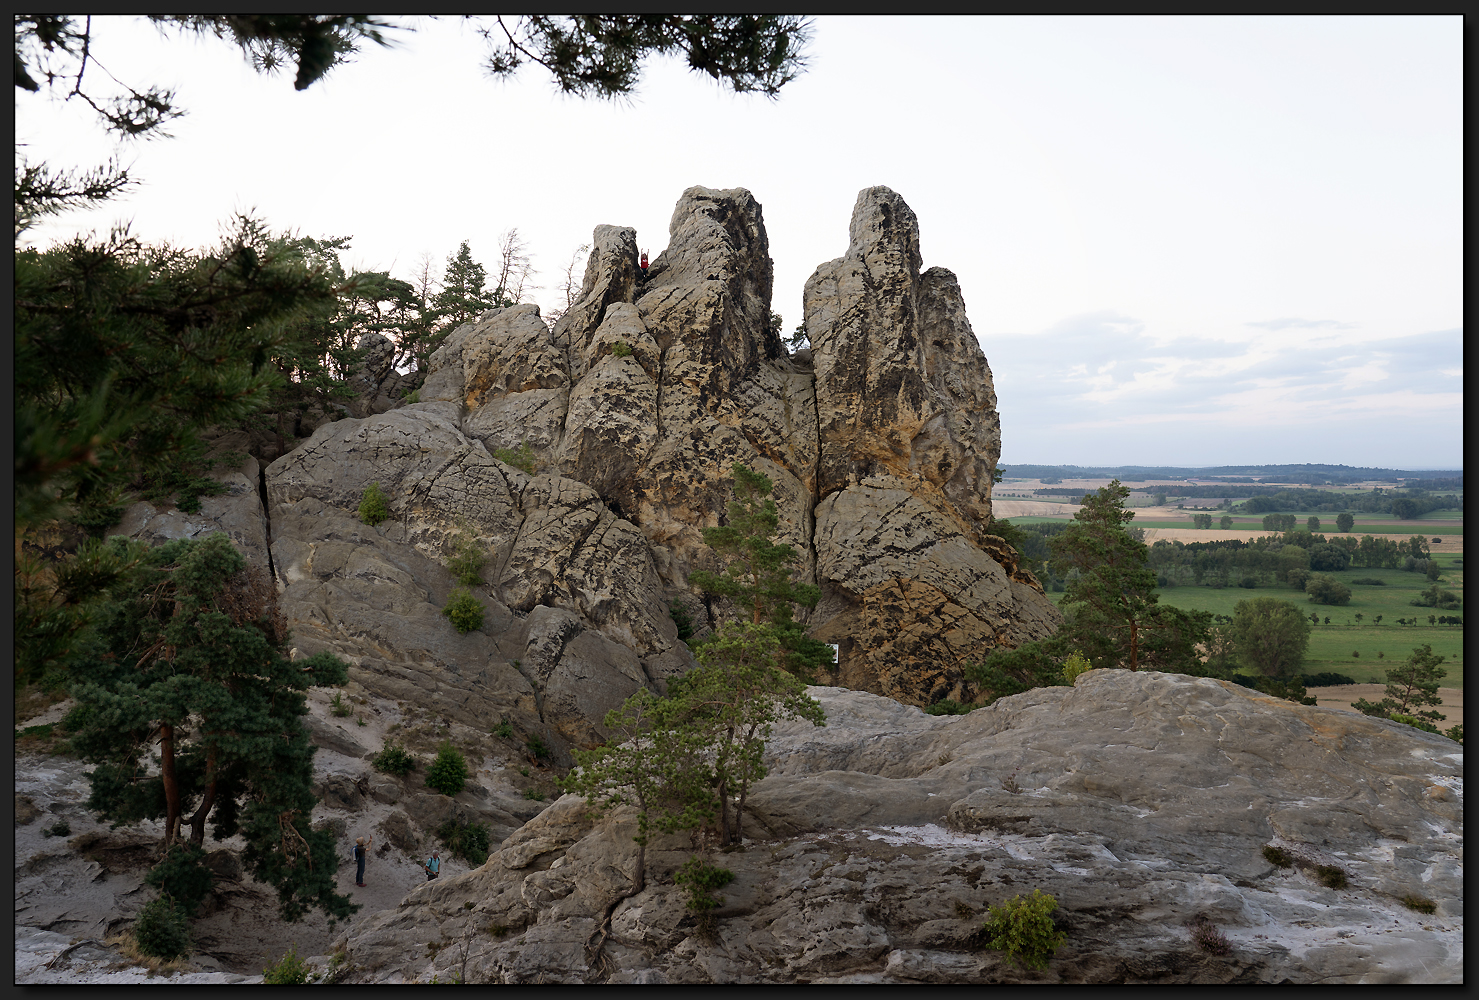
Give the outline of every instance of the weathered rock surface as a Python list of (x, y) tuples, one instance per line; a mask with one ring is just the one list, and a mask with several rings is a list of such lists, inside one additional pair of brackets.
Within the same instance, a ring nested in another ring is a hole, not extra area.
[[(354, 980), (390, 983), (463, 971), (472, 982), (1247, 982), (1462, 982), (1462, 748), (1398, 724), (1279, 701), (1224, 682), (1167, 674), (1093, 670), (1071, 687), (1033, 690), (962, 717), (934, 717), (892, 701), (838, 688), (812, 689), (827, 710), (828, 726), (782, 725), (768, 751), (772, 774), (753, 790), (746, 848), (713, 859), (733, 871), (712, 943), (701, 942), (671, 874), (691, 853), (684, 837), (649, 845), (647, 889), (616, 905), (600, 960), (587, 949), (612, 903), (630, 888), (636, 826), (630, 810), (598, 818), (577, 798), (567, 795), (507, 839), (481, 869), (416, 889), (397, 909), (362, 923), (346, 940)], [(1067, 941), (1044, 973), (1025, 972), (979, 941), (986, 908), (1036, 888), (1055, 896)], [(1218, 926), (1233, 946), (1226, 958), (1199, 952), (1186, 925), (1201, 916)], [(1327, 889), (1312, 876), (1315, 865), (1337, 865), (1351, 880), (1346, 890)], [(1298, 859), (1291, 870), (1276, 869), (1261, 852), (1272, 843)], [(1399, 902), (1408, 893), (1432, 899), (1437, 913), (1424, 917)]]

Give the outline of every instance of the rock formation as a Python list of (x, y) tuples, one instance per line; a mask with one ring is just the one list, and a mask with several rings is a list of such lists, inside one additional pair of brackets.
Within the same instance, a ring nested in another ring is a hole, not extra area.
[[(702, 631), (733, 612), (720, 602), (702, 603), (687, 583), (693, 569), (721, 569), (700, 533), (724, 518), (736, 461), (770, 475), (781, 514), (780, 536), (802, 554), (801, 574), (822, 587), (822, 603), (805, 621), (815, 637), (839, 646), (838, 683), (920, 705), (975, 695), (962, 666), (997, 647), (1051, 634), (1059, 615), (1007, 545), (989, 533), (992, 476), (1000, 444), (991, 374), (972, 332), (953, 275), (938, 268), (921, 273), (918, 225), (902, 198), (883, 187), (859, 195), (845, 256), (820, 267), (806, 286), (805, 319), (813, 348), (789, 355), (770, 324), (772, 268), (761, 206), (748, 191), (692, 187), (672, 213), (669, 247), (640, 275), (634, 229), (599, 225), (578, 299), (551, 330), (533, 304), (494, 309), (452, 332), (432, 357), (416, 403), (405, 403), (389, 343), (374, 334), (362, 339), (352, 416), (321, 422), (309, 438), (259, 471), (249, 459), (229, 497), (207, 498), (199, 517), (136, 506), (125, 525), (137, 537), (180, 537), (222, 527), (275, 576), (300, 652), (332, 651), (349, 659), (352, 695), (415, 705), (481, 734), (503, 719), (547, 742), (565, 764), (568, 748), (604, 741), (603, 715), (640, 687), (656, 688), (695, 664), (669, 613), (674, 600), (688, 602)], [(486, 609), (482, 628), (460, 635), (440, 613), (457, 583), (446, 564), (469, 539), (487, 555), (475, 596)], [(372, 482), (389, 496), (391, 519), (373, 528), (356, 517), (360, 497)], [(534, 474), (516, 466), (521, 449), (534, 456)]]
[[(400, 906), (363, 924), (345, 940), (352, 981), (392, 982), (462, 975), (471, 983), (772, 982), (1462, 982), (1462, 751), (1454, 742), (1387, 721), (1291, 704), (1225, 682), (1160, 673), (1100, 670), (1081, 675), (1074, 687), (1038, 688), (961, 717), (933, 717), (893, 701), (837, 688), (813, 689), (829, 716), (825, 730), (803, 723), (782, 725), (767, 750), (771, 773), (751, 794), (750, 842), (713, 860), (732, 871), (712, 942), (702, 941), (671, 874), (692, 854), (686, 837), (658, 838), (647, 848), (648, 888), (616, 906), (599, 960), (588, 947), (612, 904), (630, 888), (636, 824), (630, 808), (598, 819), (576, 796), (566, 796), (519, 830), (479, 870), (415, 889)], [(1045, 973), (1022, 972), (1001, 952), (984, 949), (979, 932), (989, 906), (1038, 889), (1055, 896), (1067, 940)], [(1188, 926), (1201, 918), (1220, 928), (1232, 947), (1225, 957), (1199, 951)], [(1329, 889), (1316, 878), (1318, 866), (1338, 867), (1350, 883)], [(1281, 870), (1262, 853), (1268, 844), (1284, 849), (1295, 863)], [(1430, 917), (1403, 906), (1403, 896), (1425, 897), (1437, 907)]]

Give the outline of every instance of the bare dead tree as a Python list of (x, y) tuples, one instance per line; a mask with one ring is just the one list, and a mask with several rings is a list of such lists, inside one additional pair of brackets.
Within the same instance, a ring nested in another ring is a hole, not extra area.
[(532, 266), (532, 255), (527, 244), (520, 236), (516, 227), (505, 231), (500, 238), (498, 272), (495, 287), (495, 296), (505, 299), (514, 305), (520, 302), (527, 286), (530, 290), (538, 286), (529, 286), (528, 281), (536, 272)]
[(563, 296), (563, 302), (549, 312), (545, 319), (552, 328), (565, 313), (572, 307), (580, 292), (583, 280), (583, 263), (591, 248), (591, 244), (583, 244), (574, 250), (565, 268), (562, 283), (558, 288)]

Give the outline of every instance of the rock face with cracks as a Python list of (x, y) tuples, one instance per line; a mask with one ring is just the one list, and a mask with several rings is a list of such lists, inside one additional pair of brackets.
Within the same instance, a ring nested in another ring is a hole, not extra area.
[[(471, 983), (941, 982), (1462, 982), (1462, 749), (1455, 743), (1399, 724), (1280, 701), (1224, 682), (1151, 672), (1091, 671), (1069, 687), (1036, 689), (961, 717), (933, 717), (893, 701), (838, 688), (813, 688), (829, 716), (826, 729), (786, 723), (767, 749), (771, 774), (753, 790), (745, 848), (712, 859), (732, 871), (711, 941), (700, 936), (671, 875), (692, 853), (686, 837), (657, 838), (647, 849), (647, 889), (609, 909), (632, 885), (636, 824), (630, 809), (597, 818), (578, 797), (566, 796), (515, 833), (476, 871), (422, 887), (344, 939), (353, 981), (390, 982), (462, 975)], [(980, 930), (989, 907), (1036, 889), (1055, 896), (1066, 941), (1044, 972), (1026, 972), (984, 944)], [(1202, 919), (1218, 927), (1232, 947), (1225, 957), (1201, 951), (1189, 928)], [(1326, 888), (1317, 867), (1338, 866), (1350, 881), (1345, 889)], [(1425, 916), (1401, 904), (1409, 894), (1432, 900), (1437, 912)], [(1285, 850), (1294, 864), (1278, 869), (1262, 852), (1270, 844)]]

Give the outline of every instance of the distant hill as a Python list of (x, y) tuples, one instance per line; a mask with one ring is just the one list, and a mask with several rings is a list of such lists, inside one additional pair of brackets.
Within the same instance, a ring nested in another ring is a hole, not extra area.
[(1116, 478), (1126, 483), (1156, 479), (1221, 479), (1231, 482), (1250, 483), (1260, 481), (1330, 484), (1348, 483), (1375, 480), (1406, 481), (1436, 481), (1432, 488), (1462, 488), (1462, 470), (1407, 470), (1315, 464), (1202, 467), (1148, 467), (1144, 466), (1088, 467), (1068, 465), (1004, 465), (998, 466), (1004, 477), (1014, 479), (1063, 479)]

